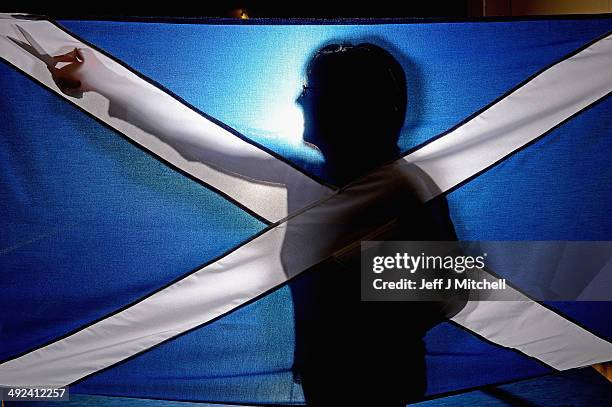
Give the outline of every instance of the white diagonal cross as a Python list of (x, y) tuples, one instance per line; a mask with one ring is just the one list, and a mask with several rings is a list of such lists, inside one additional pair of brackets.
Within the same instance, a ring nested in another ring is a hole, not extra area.
[[(241, 139), (141, 78), (112, 59), (94, 50), (103, 62), (148, 92), (155, 92), (165, 105), (202, 135), (202, 147), (237, 153), (245, 162), (250, 159), (268, 162), (273, 170), (273, 182), (261, 182), (235, 175), (235, 162), (224, 163), (222, 156), (203, 158), (209, 165), (191, 162), (154, 135), (108, 115), (108, 103), (103, 97), (89, 93), (81, 99), (70, 99), (59, 92), (45, 67), (5, 38), (14, 35), (12, 18), (0, 18), (0, 54), (4, 59), (76, 105), (174, 165), (215, 188), (260, 216), (275, 223), (251, 240), (179, 281), (123, 310), (57, 341), (0, 365), (0, 385), (66, 385), (206, 323), (271, 290), (342, 248), (338, 245), (347, 229), (330, 227), (324, 234), (310, 225), (332, 225), (342, 219), (352, 219), (367, 208), (371, 201), (391, 197), (407, 185), (397, 185), (385, 173), (397, 170), (415, 174), (411, 184), (422, 200), (426, 201), (459, 185), (608, 95), (612, 90), (612, 39), (608, 35), (547, 69), (451, 132), (392, 164), (375, 171), (363, 180), (341, 191), (332, 191), (280, 160)], [(533, 301), (527, 301), (521, 293), (515, 292), (517, 301), (471, 303), (452, 320), (500, 345), (515, 348), (558, 369), (583, 366), (612, 359), (612, 345)], [(48, 21), (17, 21), (53, 55), (78, 47), (90, 47)], [(280, 222), (287, 214), (287, 190), (299, 191), (299, 207), (310, 207)], [(296, 250), (287, 255), (283, 246), (288, 235), (297, 236)], [(355, 237), (372, 227), (365, 222), (351, 224)], [(427, 183), (417, 174), (416, 167), (431, 178)]]

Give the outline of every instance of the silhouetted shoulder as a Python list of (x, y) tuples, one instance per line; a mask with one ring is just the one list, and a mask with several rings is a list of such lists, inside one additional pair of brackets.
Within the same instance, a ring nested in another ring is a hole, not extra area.
[(368, 195), (373, 199), (389, 199), (393, 197), (398, 200), (406, 200), (416, 204), (426, 202), (432, 197), (440, 194), (439, 188), (428, 175), (417, 166), (402, 159), (384, 165), (374, 170), (367, 175), (350, 184), (347, 188), (347, 192), (352, 193), (356, 192)]
[(429, 176), (417, 166), (401, 159), (380, 167), (350, 186), (347, 191), (354, 199), (358, 196), (367, 197), (364, 203), (372, 215), (380, 211), (385, 212), (385, 218), (397, 217), (398, 221), (392, 237), (388, 236), (388, 240), (457, 240), (456, 234), (450, 215), (449, 207), (446, 199), (437, 186)]

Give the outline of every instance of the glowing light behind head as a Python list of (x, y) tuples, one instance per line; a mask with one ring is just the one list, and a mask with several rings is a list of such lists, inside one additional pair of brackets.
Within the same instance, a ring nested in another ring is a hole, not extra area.
[[(290, 143), (294, 149), (301, 146), (304, 124), (302, 109), (296, 101), (300, 94), (305, 80), (305, 68), (311, 56), (321, 44), (321, 33), (301, 29), (301, 27), (272, 27), (272, 31), (280, 31), (272, 35), (263, 35), (259, 43), (262, 47), (254, 52), (250, 49), (249, 54), (259, 54), (259, 58), (254, 55), (250, 59), (252, 78), (248, 83), (249, 93), (256, 97), (249, 101), (250, 117), (249, 127), (244, 130), (246, 134), (260, 142), (283, 143)], [(282, 36), (283, 41), (278, 41), (277, 36)]]

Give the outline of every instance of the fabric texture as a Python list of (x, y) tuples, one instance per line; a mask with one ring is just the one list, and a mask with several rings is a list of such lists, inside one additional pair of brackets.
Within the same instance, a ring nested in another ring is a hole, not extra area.
[[(0, 359), (9, 358), (60, 337), (144, 296), (236, 246), (264, 228), (263, 223), (215, 193), (168, 167), (2, 63), (0, 140), (3, 225), (1, 231), (2, 307)], [(291, 160), (295, 164), (325, 179), (319, 156), (284, 137), (298, 137), (301, 125), (293, 103), (300, 82), (302, 65), (318, 45), (339, 38), (379, 41), (405, 57), (402, 62), (409, 78), (409, 114), (399, 143), (404, 151), (446, 130), (542, 68), (611, 29), (610, 19), (494, 23), (286, 26), (210, 25), (68, 21), (65, 26), (156, 80), (198, 108)], [(568, 121), (534, 144), (447, 195), (458, 238), (466, 240), (607, 240), (612, 234), (612, 222), (607, 214), (609, 201), (611, 102), (607, 99)], [(301, 402), (304, 397), (292, 374), (295, 339), (291, 290), (301, 284), (297, 280), (226, 316), (82, 381), (71, 389), (76, 392), (223, 402), (268, 403)], [(510, 350), (494, 346), (447, 322), (431, 330), (426, 337), (428, 395), (540, 374), (549, 368)], [(609, 340), (608, 303), (549, 304)], [(179, 66), (166, 57), (174, 52), (186, 56)]]

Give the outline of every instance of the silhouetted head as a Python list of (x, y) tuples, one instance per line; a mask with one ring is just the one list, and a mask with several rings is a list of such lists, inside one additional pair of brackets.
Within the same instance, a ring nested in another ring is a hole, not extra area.
[(328, 45), (316, 52), (308, 65), (306, 81), (303, 91), (298, 100), (303, 109), (305, 124), (304, 141), (317, 147), (324, 155), (332, 177), (340, 178), (336, 181), (345, 182), (397, 155), (397, 140), (405, 118), (407, 99), (406, 79), (402, 66), (389, 52), (378, 46), (368, 43), (362, 43), (357, 45), (345, 44), (336, 44)]

